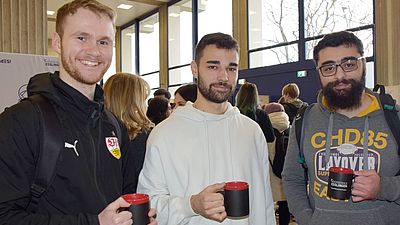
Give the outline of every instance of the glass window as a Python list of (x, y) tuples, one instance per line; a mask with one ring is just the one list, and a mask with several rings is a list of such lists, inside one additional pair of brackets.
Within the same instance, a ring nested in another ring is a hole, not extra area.
[(294, 45), (290, 45), (279, 47), (273, 48), (261, 51), (258, 51), (250, 53), (250, 68), (260, 67), (265, 66), (286, 63), (298, 61), (298, 51), (297, 44), (292, 44)]
[(159, 88), (160, 86), (159, 76), (159, 72), (155, 72), (157, 73), (153, 73), (142, 76), (141, 76), (149, 85), (151, 90), (152, 89)]
[(220, 32), (232, 35), (233, 31), (232, 24), (232, 0), (199, 0), (198, 3), (198, 41), (206, 34), (216, 32)]
[(109, 77), (115, 74), (116, 72), (116, 55), (115, 57), (116, 53), (116, 49), (114, 45), (113, 50), (113, 55), (112, 60), (110, 66), (104, 75), (102, 81), (103, 79), (103, 83), (105, 83)]
[(309, 41), (306, 42), (306, 48), (305, 46), (306, 54), (306, 59), (313, 59), (313, 50), (314, 48), (322, 38), (318, 38), (320, 39), (317, 39)]
[(133, 25), (129, 27), (122, 30), (121, 35), (121, 52), (122, 58), (121, 56), (122, 62), (121, 60), (122, 67), (122, 71), (132, 73), (136, 73), (135, 62), (135, 48), (136, 50), (135, 41), (135, 26)]
[(181, 68), (171, 69), (169, 72), (169, 85), (173, 85), (187, 83), (193, 82), (193, 76), (191, 71), (190, 64), (189, 66), (179, 67)]
[(374, 69), (374, 67), (375, 65), (373, 61), (369, 62), (367, 62), (366, 65), (366, 87), (373, 89), (375, 81), (374, 72), (375, 67)]
[(373, 24), (373, 0), (353, 0), (351, 1), (345, 0), (327, 1), (315, 0), (304, 0), (305, 8), (305, 37), (311, 37), (334, 32)]
[(169, 67), (177, 66), (190, 63), (192, 59), (192, 0), (183, 0), (169, 7), (168, 8), (168, 29), (169, 51), (168, 57)]
[(249, 19), (249, 49), (253, 49), (262, 47), (271, 46), (282, 43), (298, 40), (299, 36), (298, 11), (298, 0), (274, 1), (256, 0), (249, 0), (248, 5), (249, 9), (248, 13)]
[(175, 99), (175, 96), (174, 95), (176, 90), (181, 86), (183, 86), (181, 85), (179, 86), (173, 86), (168, 88), (168, 90), (171, 94), (171, 99)]
[(159, 61), (159, 17), (158, 13), (157, 13), (139, 22), (139, 74), (145, 74), (157, 71), (159, 71), (160, 64)]
[[(364, 51), (364, 55), (365, 57), (369, 57), (373, 56), (373, 33), (372, 29), (367, 29), (363, 30), (360, 30), (353, 33), (363, 42)], [(322, 38), (321, 38), (309, 41), (306, 42), (306, 59), (313, 59), (313, 49)]]

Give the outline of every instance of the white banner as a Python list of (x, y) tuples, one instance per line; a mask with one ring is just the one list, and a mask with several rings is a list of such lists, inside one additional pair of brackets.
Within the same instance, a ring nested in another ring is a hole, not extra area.
[(23, 98), (27, 97), (26, 92), (26, 87), (28, 83), (30, 77), (36, 74), (47, 72), (52, 72), (57, 71), (59, 67), (58, 58), (49, 56), (35, 55), (8, 53), (0, 52), (0, 80), (1, 78), (0, 87), (0, 113), (6, 108), (16, 103)]

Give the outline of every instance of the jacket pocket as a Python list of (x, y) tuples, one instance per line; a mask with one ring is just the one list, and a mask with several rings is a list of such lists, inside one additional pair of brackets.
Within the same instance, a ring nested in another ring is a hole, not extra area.
[(362, 210), (353, 210), (349, 209), (343, 210), (337, 210), (321, 209), (317, 208), (315, 209), (309, 225), (352, 225), (356, 224), (369, 225), (386, 225), (382, 217), (382, 211), (383, 207), (379, 207), (374, 209)]

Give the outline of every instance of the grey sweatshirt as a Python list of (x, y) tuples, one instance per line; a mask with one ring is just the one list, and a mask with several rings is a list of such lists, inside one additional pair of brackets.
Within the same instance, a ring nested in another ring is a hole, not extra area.
[[(382, 109), (372, 110), (364, 116), (349, 118), (341, 114), (329, 111), (322, 103), (322, 97), (320, 94), (317, 104), (313, 105), (305, 119), (304, 142), (304, 154), (306, 163), (308, 167), (308, 188), (304, 174), (304, 170), (298, 160), (299, 150), (295, 135), (295, 129), (291, 128), (288, 148), (283, 173), (283, 183), (290, 210), (299, 225), (315, 225), (319, 224), (330, 225), (351, 225), (355, 224), (370, 225), (385, 225), (400, 224), (400, 176), (394, 176), (400, 170), (400, 162), (397, 144), (387, 124)], [(381, 188), (377, 200), (369, 200), (355, 203), (350, 200), (335, 200), (327, 197), (327, 187), (328, 169), (333, 166), (338, 166), (350, 168), (354, 170), (375, 169), (381, 177)], [(363, 146), (363, 133), (368, 130), (368, 146)], [(378, 98), (371, 92), (367, 91), (370, 96), (379, 102)]]

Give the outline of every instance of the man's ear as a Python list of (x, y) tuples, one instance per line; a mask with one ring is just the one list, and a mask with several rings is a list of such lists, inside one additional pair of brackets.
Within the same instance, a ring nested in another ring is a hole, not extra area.
[(52, 46), (53, 50), (59, 54), (61, 54), (61, 38), (57, 32), (53, 32), (52, 37)]
[(198, 67), (197, 63), (193, 60), (191, 63), (191, 68), (193, 76), (195, 79), (198, 79)]

